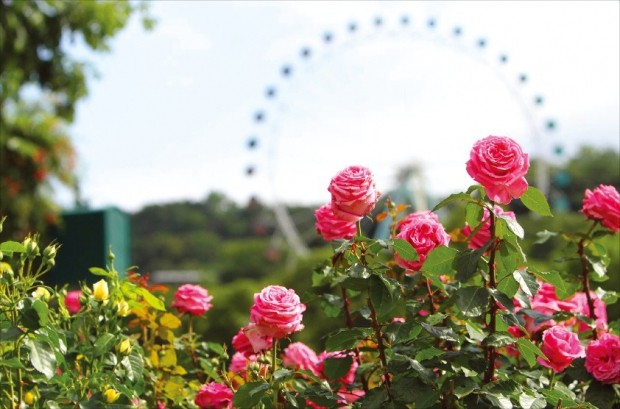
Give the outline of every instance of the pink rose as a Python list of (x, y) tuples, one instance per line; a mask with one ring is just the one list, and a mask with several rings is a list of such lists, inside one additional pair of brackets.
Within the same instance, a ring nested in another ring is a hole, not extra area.
[(466, 165), (466, 169), (469, 175), (486, 189), (486, 193), (490, 200), (503, 204), (508, 204), (514, 198), (518, 198), (528, 189), (528, 184), (525, 178), (529, 167), (529, 158), (517, 143), (508, 137), (490, 136), (476, 142), (470, 153), (470, 158)]
[(620, 384), (620, 337), (610, 333), (605, 333), (600, 335), (599, 339), (591, 341), (586, 348), (585, 368), (590, 373), (599, 381), (606, 384)]
[(411, 244), (418, 254), (418, 260), (414, 261), (409, 261), (402, 258), (396, 253), (394, 257), (399, 266), (411, 270), (418, 271), (422, 266), (429, 253), (435, 248), (442, 245), (448, 245), (450, 238), (444, 229), (437, 216), (433, 213), (429, 211), (412, 213), (399, 224), (400, 231), (396, 237), (405, 240)]
[(325, 241), (331, 241), (339, 239), (351, 239), (357, 232), (357, 226), (356, 222), (346, 221), (335, 216), (331, 206), (331, 204), (325, 204), (315, 211), (315, 220), (316, 218), (315, 226), (318, 233), (322, 236)]
[(174, 299), (171, 305), (174, 308), (180, 313), (188, 313), (192, 315), (199, 316), (204, 314), (213, 306), (210, 303), (213, 297), (209, 295), (207, 290), (197, 285), (185, 284), (178, 288), (177, 292), (174, 295)]
[[(255, 339), (253, 344), (250, 339), (246, 333), (248, 331), (248, 327), (240, 329), (236, 335), (232, 339), (232, 345), (235, 351), (241, 353), (247, 357), (253, 356), (257, 352), (270, 348), (272, 344), (272, 338), (267, 336), (257, 335), (259, 339)], [(250, 335), (252, 336), (256, 335), (250, 330)]]
[(283, 365), (291, 368), (311, 371), (313, 374), (318, 376), (319, 373), (317, 369), (318, 361), (318, 357), (314, 350), (313, 350), (302, 342), (294, 342), (284, 349), (282, 359)]
[[(244, 374), (247, 370), (249, 359), (243, 353), (239, 352), (235, 352), (231, 358), (231, 361), (229, 367), (229, 371), (238, 374)], [(256, 355), (251, 355), (255, 358), (256, 358)]]
[(74, 290), (68, 292), (65, 298), (65, 305), (67, 309), (71, 315), (77, 314), (81, 309), (82, 307), (80, 302), (80, 298), (82, 293), (80, 290)]
[(195, 397), (195, 404), (202, 409), (225, 409), (232, 408), (233, 393), (225, 384), (214, 382), (213, 382), (202, 385)]
[[(567, 310), (565, 311), (576, 313), (588, 317), (595, 318), (596, 329), (607, 329), (607, 316), (606, 305), (603, 301), (599, 299), (595, 292), (591, 291), (590, 293), (594, 306), (594, 313), (595, 317), (590, 317), (590, 311), (585, 292), (577, 292), (566, 301), (571, 303), (574, 308), (571, 310)], [(578, 327), (577, 331), (581, 332), (589, 330), (590, 328), (584, 321), (577, 320)]]
[[(250, 332), (254, 329), (262, 336), (268, 336), (276, 338), (283, 338), (295, 332), (303, 330), (302, 317), (303, 313), (306, 309), (305, 305), (301, 303), (299, 297), (294, 290), (279, 286), (273, 285), (265, 288), (259, 293), (254, 294), (254, 304), (251, 308), (250, 313)], [(245, 333), (251, 341), (250, 335), (246, 329)]]
[(592, 191), (586, 189), (583, 201), (583, 206), (581, 211), (585, 214), (587, 218), (600, 221), (602, 225), (614, 232), (620, 231), (620, 195), (614, 186), (608, 185), (600, 185)]
[(541, 350), (547, 358), (538, 357), (537, 361), (542, 365), (553, 370), (556, 373), (561, 372), (569, 366), (575, 358), (585, 357), (585, 351), (579, 340), (578, 335), (561, 326), (554, 326), (544, 331), (542, 339), (542, 343)]
[(337, 380), (344, 386), (350, 385), (354, 383), (357, 369), (359, 365), (352, 353), (347, 352), (343, 351), (338, 351), (330, 352), (322, 351), (318, 356), (317, 366), (316, 368), (318, 373), (322, 378), (327, 379), (324, 370), (325, 361), (329, 358), (344, 358), (348, 356), (352, 357), (351, 365), (348, 372), (341, 378)]
[[(461, 230), (464, 235), (469, 237), (468, 247), (473, 250), (479, 249), (488, 243), (491, 238), (490, 223), (490, 210), (485, 206), (483, 212), (483, 217), (481, 221), (482, 226), (472, 237), (471, 234), (478, 227), (477, 225), (473, 230), (468, 224)], [(515, 212), (508, 211), (504, 211), (501, 207), (496, 205), (494, 208), (494, 213), (498, 216), (504, 216), (509, 219), (516, 220)]]
[(259, 327), (254, 323), (250, 322), (247, 326), (242, 329), (246, 337), (250, 343), (252, 352), (257, 353), (261, 351), (269, 349), (273, 343), (273, 337), (269, 335), (266, 335), (263, 329)]
[(338, 173), (331, 181), (328, 190), (331, 194), (332, 210), (336, 217), (351, 222), (356, 222), (363, 217), (371, 212), (375, 205), (380, 195), (376, 189), (372, 174), (370, 170), (364, 167), (358, 166), (350, 166)]

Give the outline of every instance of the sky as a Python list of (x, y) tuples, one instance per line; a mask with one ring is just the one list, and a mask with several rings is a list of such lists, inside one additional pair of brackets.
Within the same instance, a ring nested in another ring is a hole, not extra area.
[[(243, 205), (253, 196), (266, 203), (321, 204), (329, 201), (328, 185), (334, 174), (350, 165), (368, 166), (375, 175), (379, 191), (388, 192), (396, 186), (396, 175), (404, 166), (417, 166), (424, 190), (436, 198), (467, 189), (473, 182), (464, 169), (473, 142), (490, 134), (513, 137), (531, 155), (556, 164), (574, 155), (583, 144), (620, 151), (620, 46), (619, 1), (454, 1), (450, 2), (390, 1), (152, 1), (149, 13), (158, 21), (152, 31), (144, 31), (137, 15), (111, 43), (109, 54), (80, 53), (98, 70), (98, 76), (89, 80), (89, 96), (78, 105), (76, 120), (69, 129), (78, 154), (77, 170), (83, 198), (93, 209), (113, 205), (131, 213), (151, 204), (203, 199), (211, 192), (220, 192)], [(61, 191), (58, 199), (67, 209), (73, 205), (73, 197)], [(550, 119), (557, 125), (552, 131), (545, 126)]]

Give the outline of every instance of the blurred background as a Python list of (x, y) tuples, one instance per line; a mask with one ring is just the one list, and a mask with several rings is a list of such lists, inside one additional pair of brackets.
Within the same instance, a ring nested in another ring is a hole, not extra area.
[[(528, 235), (544, 229), (578, 231), (585, 220), (579, 211), (585, 189), (608, 183), (620, 189), (620, 3), (608, 1), (314, 2), (221, 1), (85, 2), (0, 0), (0, 215), (8, 215), (2, 238), (20, 239), (36, 230), (63, 243), (52, 281), (72, 285), (88, 278), (88, 267), (106, 265), (108, 245), (112, 243), (119, 271), (136, 265), (156, 281), (174, 286), (187, 281), (204, 284), (214, 295), (214, 311), (203, 328), (225, 343), (245, 323), (253, 293), (274, 282), (292, 287), (302, 294), (310, 289), (312, 271), (331, 251), (315, 232), (313, 210), (330, 199), (326, 188), (334, 173), (352, 164), (366, 165), (376, 174), (378, 190), (417, 209), (428, 208), (450, 193), (466, 190), (471, 183), (464, 166), (473, 142), (490, 134), (512, 136), (530, 155), (532, 166), (527, 179), (547, 193), (556, 218), (540, 220), (514, 205)], [(538, 270), (569, 270), (576, 266), (552, 263), (562, 252), (560, 239), (524, 249)], [(620, 287), (620, 246), (616, 236), (607, 242), (612, 260), (607, 288)], [(304, 336), (311, 343), (319, 339), (330, 320), (320, 319)], [(463, 216), (456, 210), (441, 216), (448, 230), (458, 228)], [(367, 231), (379, 234), (379, 227), (368, 224)]]

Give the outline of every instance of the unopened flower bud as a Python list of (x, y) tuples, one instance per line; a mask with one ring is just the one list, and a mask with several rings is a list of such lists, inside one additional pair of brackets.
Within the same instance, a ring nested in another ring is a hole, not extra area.
[(128, 303), (126, 301), (122, 300), (117, 303), (117, 311), (119, 316), (125, 317), (130, 314), (131, 310)]
[(35, 402), (35, 395), (31, 392), (29, 391), (24, 394), (24, 403), (25, 403), (30, 406), (31, 405)]
[(58, 246), (54, 244), (50, 244), (44, 249), (43, 254), (43, 260), (45, 261), (54, 260), (57, 254), (57, 252)]
[(93, 285), (93, 296), (96, 300), (101, 302), (107, 300), (109, 296), (108, 283), (103, 279), (100, 280)]
[(23, 245), (25, 246), (26, 250), (25, 254), (27, 259), (32, 260), (37, 256), (40, 254), (38, 243), (33, 239), (30, 237), (28, 237), (24, 240)]
[(120, 397), (120, 393), (114, 389), (113, 388), (109, 388), (103, 392), (104, 397), (105, 396), (107, 404), (108, 403), (112, 403), (118, 399)]

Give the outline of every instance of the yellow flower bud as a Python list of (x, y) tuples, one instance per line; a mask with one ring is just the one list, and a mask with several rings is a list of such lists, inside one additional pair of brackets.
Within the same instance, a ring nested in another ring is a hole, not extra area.
[(120, 393), (114, 389), (113, 388), (109, 388), (103, 392), (104, 397), (105, 396), (107, 403), (112, 403), (118, 399), (120, 395)]
[(35, 298), (40, 299), (44, 301), (48, 301), (50, 299), (51, 295), (49, 291), (44, 287), (37, 287), (35, 291), (32, 292), (32, 296)]
[(129, 339), (125, 339), (120, 343), (119, 348), (119, 352), (122, 354), (129, 354), (129, 353), (131, 350), (132, 344), (131, 346), (131, 342)]
[(24, 403), (26, 403), (28, 405), (32, 405), (35, 401), (35, 395), (31, 392), (26, 392), (24, 395)]
[(93, 287), (93, 297), (98, 301), (104, 301), (108, 299), (109, 294), (108, 285), (106, 281), (102, 279), (94, 284)]
[(131, 310), (128, 303), (126, 301), (122, 300), (116, 304), (117, 310), (118, 315), (124, 317), (128, 316), (130, 314)]

